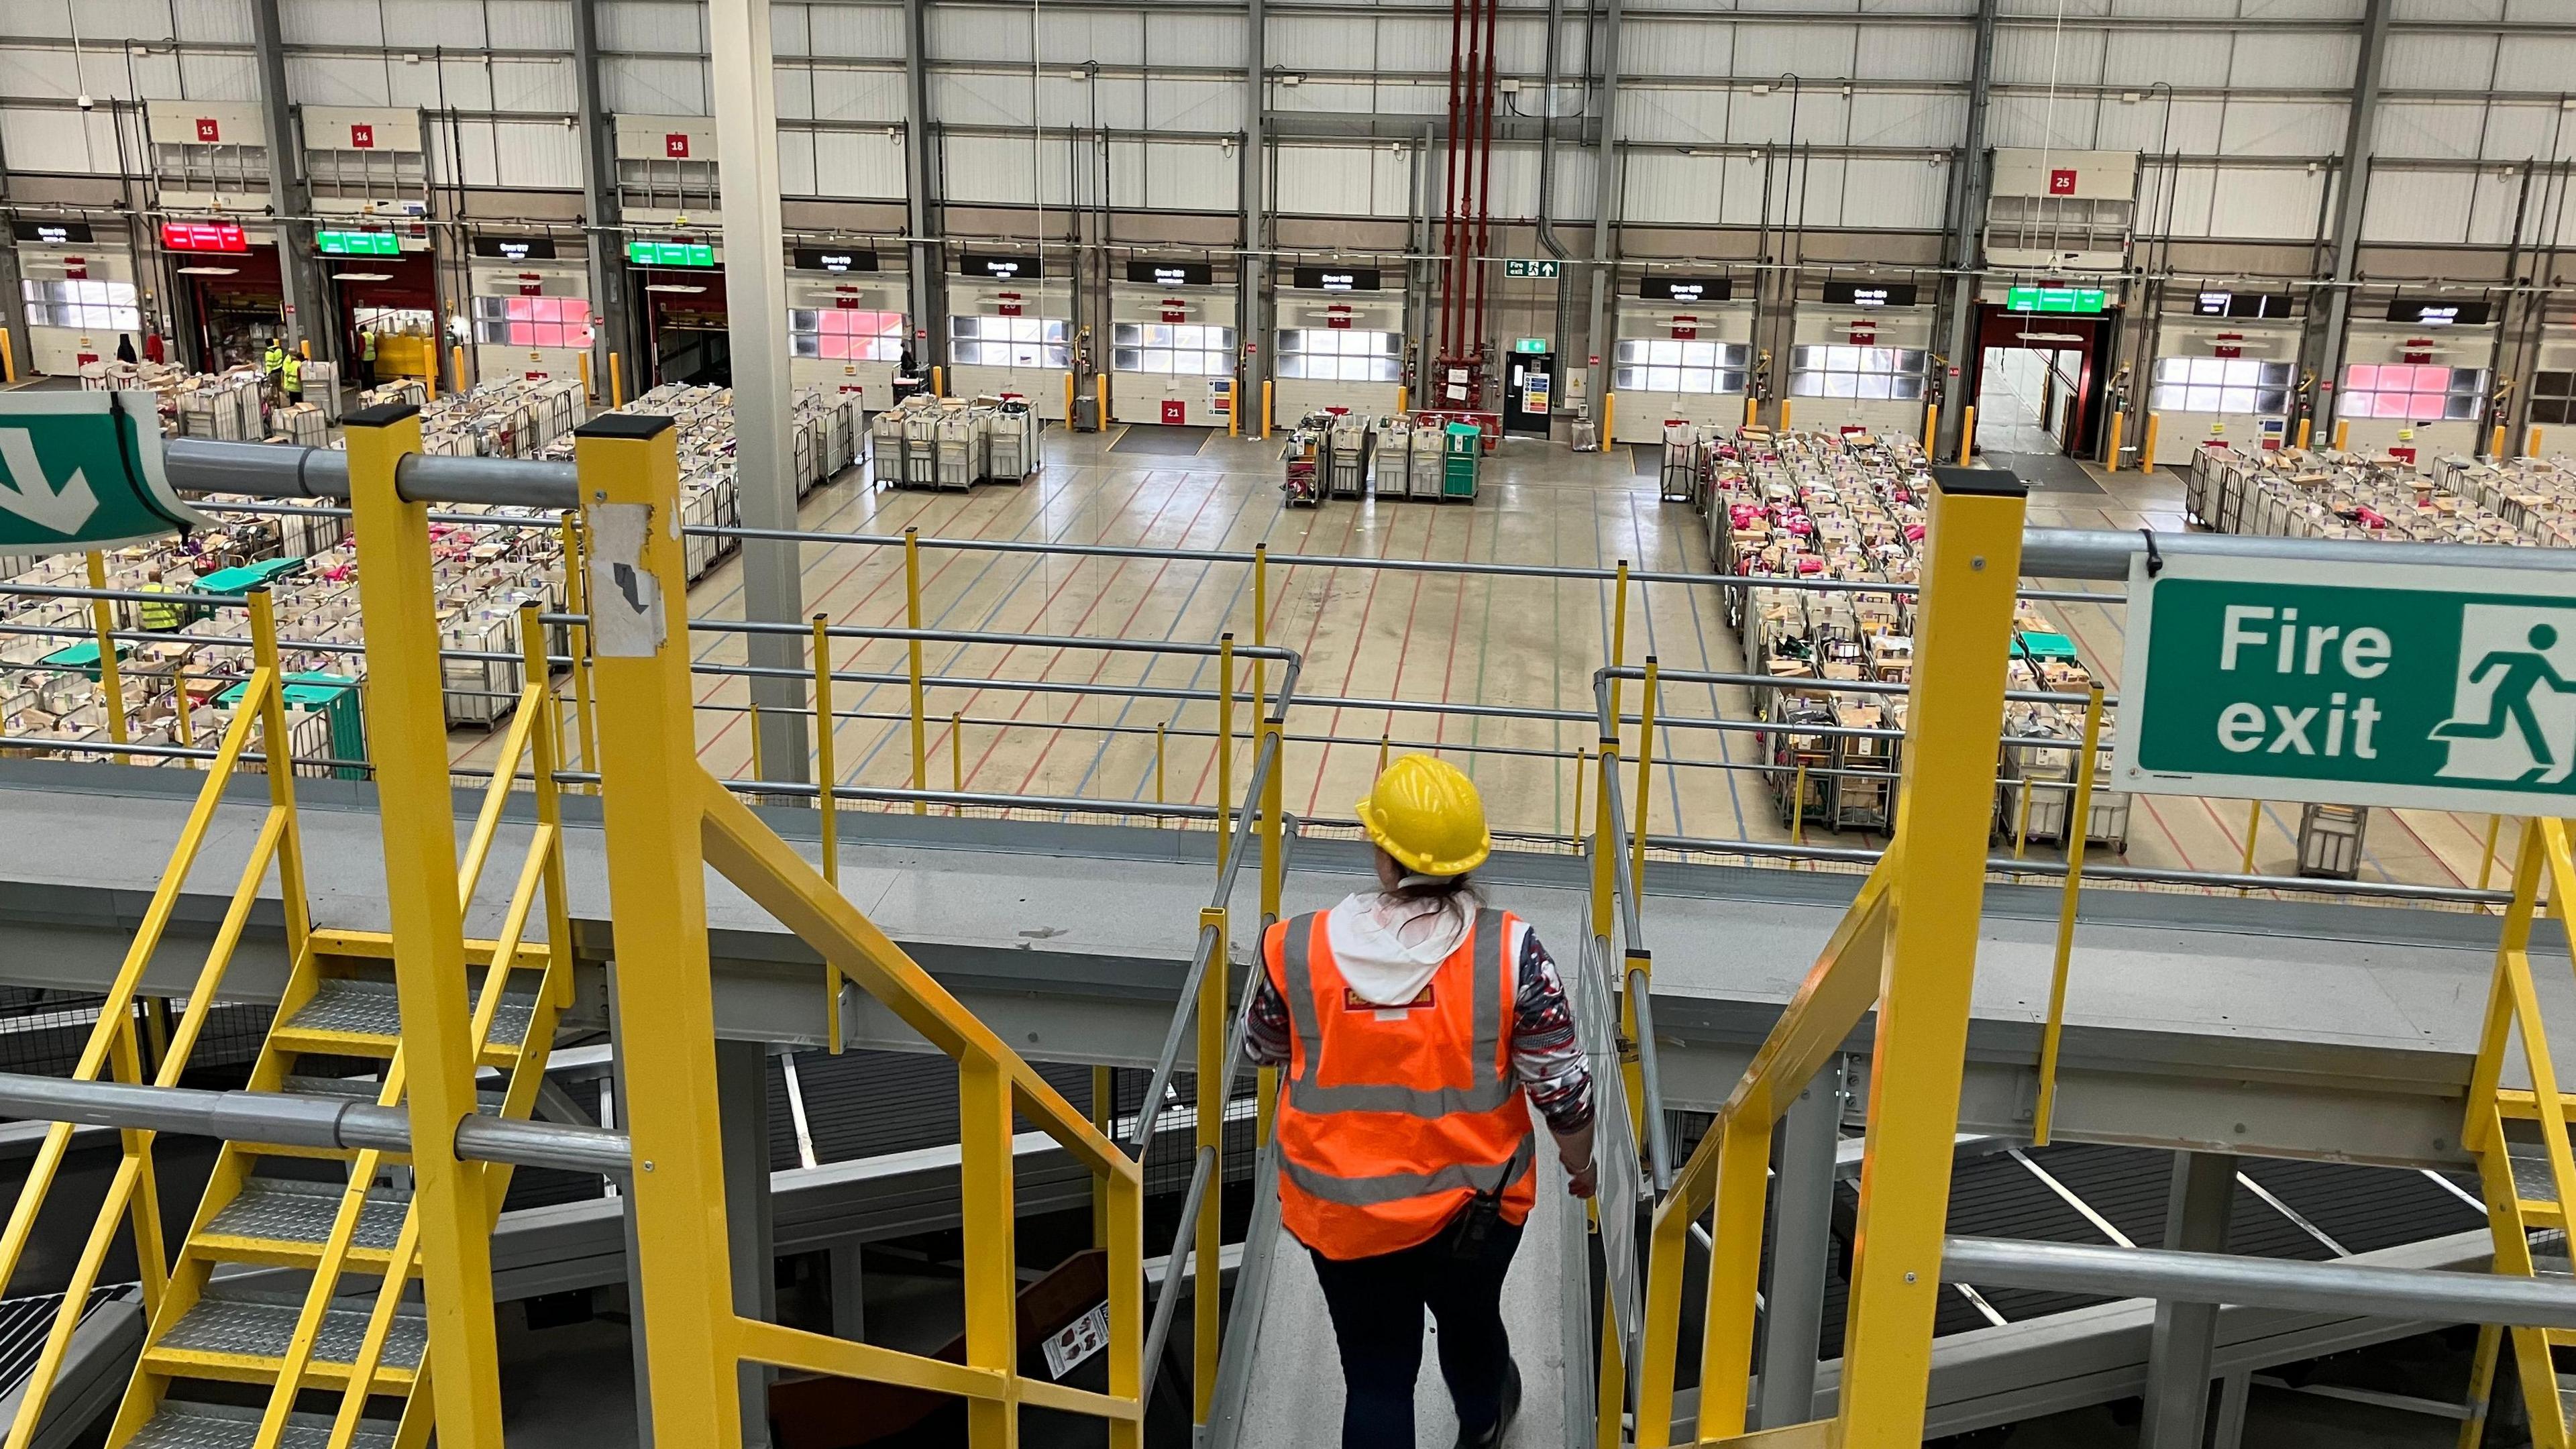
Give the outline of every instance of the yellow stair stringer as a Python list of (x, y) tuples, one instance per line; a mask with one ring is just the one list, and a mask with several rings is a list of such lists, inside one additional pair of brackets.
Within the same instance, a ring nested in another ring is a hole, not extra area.
[[(2569, 1227), (2568, 1203), (2576, 1203), (2576, 1157), (2567, 1134), (2571, 1100), (2560, 1091), (2529, 955), (2532, 922), (2539, 911), (2544, 878), (2552, 901), (2576, 902), (2576, 867), (2564, 822), (2532, 820), (2523, 832), (2467, 1104), (2461, 1142), (2475, 1157), (2493, 1239), (2493, 1273), (2536, 1277), (2531, 1233)], [(2541, 1328), (2515, 1327), (2508, 1330), (2536, 1449), (2573, 1449), (2565, 1393), (2552, 1362), (2550, 1334)], [(2517, 1043), (2530, 1086), (2521, 1090), (2502, 1085), (2503, 1073)], [(2517, 1175), (2517, 1145), (2525, 1165), (2538, 1158), (2547, 1168), (2546, 1188)], [(2538, 1140), (2516, 1139), (2509, 1125), (2537, 1127)]]
[[(364, 1416), (371, 1399), (400, 1398), (404, 1405), (394, 1434), (396, 1449), (421, 1449), (433, 1426), (426, 1360), (417, 1370), (384, 1365), (386, 1342), (418, 1265), (420, 1226), (416, 1209), (406, 1204), (397, 1240), (391, 1250), (358, 1250), (353, 1242), (379, 1169), (404, 1158), (379, 1151), (327, 1152), (228, 1142), (223, 1148), (106, 1441), (108, 1449), (123, 1449), (150, 1423), (177, 1378), (221, 1378), (265, 1384), (270, 1394), (256, 1442), (263, 1449), (280, 1443), (303, 1389), (339, 1387), (341, 1402), (328, 1443), (344, 1449), (361, 1428), (381, 1433), (387, 1421)], [(508, 1071), (498, 1115), (523, 1120), (532, 1114), (561, 1012), (572, 1003), (574, 956), (555, 797), (551, 732), (514, 729), (485, 810), (484, 845), (524, 743), (533, 744), (541, 817), (533, 832), (497, 939), (468, 943), (468, 963), (482, 972), (469, 1035), (479, 1060)], [(256, 1359), (170, 1350), (164, 1342), (202, 1300), (217, 1263), (280, 1262), (312, 1269), (285, 1352)], [(326, 1237), (305, 1256), (213, 1236), (209, 1227), (242, 1193), (260, 1157), (333, 1157), (351, 1164)], [(354, 962), (390, 959), (392, 943), (380, 933), (315, 928), (294, 966), (249, 1083), (250, 1091), (287, 1091), (294, 1059), (317, 1050), (292, 1024), (332, 973)], [(366, 1328), (351, 1363), (317, 1360), (314, 1350), (344, 1273), (351, 1270), (376, 1278)], [(533, 1015), (514, 1049), (493, 1040), (493, 1025), (515, 974), (537, 974)], [(391, 1106), (402, 1100), (404, 1070), (401, 1048), (389, 1049), (376, 1101)], [(498, 1164), (484, 1167), (489, 1219), (497, 1221), (513, 1170)], [(470, 902), (486, 855), (477, 848), (459, 876), (460, 898)], [(542, 894), (547, 941), (529, 944), (524, 936)]]

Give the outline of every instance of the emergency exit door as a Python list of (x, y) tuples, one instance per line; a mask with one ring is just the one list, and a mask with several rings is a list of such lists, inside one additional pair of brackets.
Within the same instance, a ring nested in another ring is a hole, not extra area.
[(1509, 353), (1502, 425), (1506, 433), (1525, 433), (1546, 437), (1551, 427), (1555, 364), (1554, 354)]

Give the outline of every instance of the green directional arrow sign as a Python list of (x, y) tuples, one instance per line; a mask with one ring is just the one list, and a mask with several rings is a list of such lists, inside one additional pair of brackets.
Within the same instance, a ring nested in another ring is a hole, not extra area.
[(2320, 563), (2301, 560), (2176, 556), (2150, 577), (2143, 562), (2133, 571), (2113, 784), (2134, 791), (2531, 815), (2569, 813), (2576, 802), (2576, 572), (2539, 568)]
[(54, 553), (108, 548), (208, 526), (211, 521), (179, 501), (166, 480), (156, 407), (149, 391), (124, 390), (65, 393), (0, 393), (0, 554)]

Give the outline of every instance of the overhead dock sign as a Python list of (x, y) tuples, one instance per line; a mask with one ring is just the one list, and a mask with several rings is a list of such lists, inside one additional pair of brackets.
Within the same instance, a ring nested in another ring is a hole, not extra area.
[(109, 548), (209, 526), (211, 521), (179, 501), (167, 482), (154, 397), (144, 390), (0, 393), (0, 554), (40, 554)]
[(2522, 568), (2360, 564), (2186, 555), (2167, 557), (2151, 579), (2144, 557), (2133, 564), (2114, 770), (2114, 787), (2143, 792), (2521, 814), (2565, 813), (2576, 794), (2576, 573)]

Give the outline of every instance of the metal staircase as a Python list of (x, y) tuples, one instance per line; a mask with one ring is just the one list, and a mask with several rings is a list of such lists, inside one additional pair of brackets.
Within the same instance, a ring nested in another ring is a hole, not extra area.
[[(2576, 1153), (2571, 1153), (2568, 1123), (2576, 1096), (2560, 1089), (2530, 955), (2533, 920), (2541, 912), (2544, 876), (2550, 903), (2576, 902), (2576, 866), (2565, 821), (2534, 819), (2523, 830), (2462, 1137), (2476, 1157), (2493, 1233), (2495, 1273), (2528, 1277), (2569, 1275), (2565, 1237), (2576, 1192)], [(2576, 1422), (2576, 1376), (2557, 1373), (2551, 1350), (2576, 1344), (2576, 1331), (2520, 1327), (2509, 1329), (2536, 1449), (2570, 1449), (2570, 1422)], [(2474, 1376), (2481, 1389), (2491, 1379), (2500, 1345), (2499, 1330), (2489, 1327), (2482, 1336)], [(2522, 1088), (2503, 1086), (2506, 1073), (2517, 1062), (2528, 1081)]]
[[(84, 1294), (130, 1215), (149, 1324), (135, 1372), (106, 1436), (112, 1449), (418, 1449), (433, 1429), (425, 1360), (429, 1321), (418, 1297), (420, 1228), (408, 1188), (408, 1159), (392, 1153), (230, 1140), (223, 1144), (192, 1226), (173, 1259), (165, 1255), (151, 1183), (151, 1132), (125, 1132), (125, 1159), (75, 1275), (73, 1300)], [(272, 773), (270, 812), (227, 917), (154, 1079), (175, 1086), (272, 860), (278, 867), (293, 965), (247, 1090), (348, 1098), (393, 1107), (405, 1099), (404, 1015), (392, 977), (393, 939), (387, 934), (312, 927), (305, 899), (290, 773)], [(536, 816), (496, 939), (464, 942), (474, 1060), (500, 1073), (501, 1089), (478, 1094), (483, 1114), (525, 1119), (532, 1111), (573, 975), (554, 771), (560, 753), (541, 635), (532, 606), (521, 617), (526, 683), (457, 877), (459, 903), (472, 903), (522, 762), (533, 777)], [(136, 990), (254, 717), (268, 718), (263, 741), (286, 740), (272, 666), (255, 674), (242, 708), (76, 1074), (93, 1077), (105, 1062), (120, 1080), (137, 1080)], [(15, 1267), (70, 1134), (63, 1126), (48, 1143), (0, 1246), (0, 1272)], [(64, 1310), (5, 1446), (30, 1443), (77, 1317)], [(511, 1168), (484, 1166), (484, 1195), (497, 1218)], [(263, 1408), (240, 1407), (241, 1390), (208, 1389), (215, 1382), (265, 1389)], [(338, 1395), (335, 1413), (299, 1412), (315, 1390)], [(527, 940), (539, 909), (544, 941)]]

